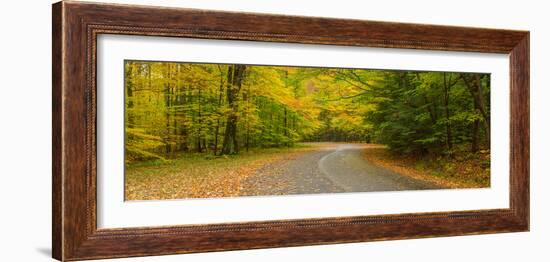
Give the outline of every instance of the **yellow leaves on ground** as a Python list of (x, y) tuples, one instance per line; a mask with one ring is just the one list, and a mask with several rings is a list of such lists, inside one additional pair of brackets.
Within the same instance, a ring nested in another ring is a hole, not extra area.
[(196, 198), (214, 198), (239, 196), (242, 189), (242, 182), (248, 177), (255, 174), (257, 169), (269, 163), (285, 159), (293, 158), (301, 154), (316, 149), (313, 147), (298, 147), (294, 148), (261, 149), (235, 156), (228, 156), (209, 159), (200, 154), (189, 156), (187, 155), (168, 163), (156, 165), (154, 161), (146, 164), (126, 165), (125, 200), (150, 200)]
[(447, 188), (484, 188), (490, 186), (490, 172), (489, 167), (483, 166), (490, 160), (490, 155), (488, 150), (484, 150), (481, 155), (464, 153), (451, 157), (410, 155), (410, 156), (392, 154), (385, 145), (370, 145), (364, 148), (364, 157), (373, 164), (378, 165), (403, 175), (409, 176), (416, 179), (428, 181)]

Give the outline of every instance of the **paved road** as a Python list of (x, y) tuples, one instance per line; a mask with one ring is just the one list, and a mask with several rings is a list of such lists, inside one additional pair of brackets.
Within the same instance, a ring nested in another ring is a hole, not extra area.
[(435, 189), (440, 188), (431, 183), (411, 178), (372, 164), (365, 160), (362, 155), (364, 145), (358, 144), (340, 144), (304, 154), (296, 158), (267, 165), (258, 170), (256, 175), (245, 180), (241, 191), (242, 195), (277, 195), (322, 193), (355, 192), (389, 191), (406, 190)]

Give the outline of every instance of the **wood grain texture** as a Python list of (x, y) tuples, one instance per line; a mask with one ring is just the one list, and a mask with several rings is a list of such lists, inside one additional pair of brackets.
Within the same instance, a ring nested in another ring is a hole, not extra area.
[(510, 134), (510, 154), (511, 202), (510, 200), (511, 209), (516, 212), (516, 216), (522, 219), (527, 228), (529, 227), (529, 191), (530, 187), (529, 170), (530, 117), (529, 106), (529, 90), (530, 80), (529, 33), (526, 33), (525, 37), (517, 44), (510, 54), (510, 101), (511, 105)]
[(62, 146), (62, 121), (61, 112), (62, 98), (61, 93), (62, 87), (61, 82), (62, 70), (62, 43), (63, 43), (61, 30), (62, 26), (61, 11), (61, 5), (54, 5), (52, 9), (52, 15), (53, 19), (52, 24), (52, 102), (52, 166), (52, 243), (52, 256), (57, 258), (61, 257), (62, 251), (62, 229), (63, 217), (61, 212), (63, 200), (62, 196), (63, 192), (62, 187)]
[[(529, 32), (518, 31), (350, 20), (224, 12), (184, 9), (73, 2), (60, 2), (53, 5), (53, 90), (52, 94), (53, 158), (53, 257), (62, 261), (104, 258), (198, 252), (336, 243), (522, 231), (529, 230)], [(97, 229), (96, 224), (96, 78), (96, 43), (98, 34), (119, 34), (259, 41), (432, 50), (502, 53), (510, 54), (511, 116), (510, 205), (509, 209), (329, 218), (190, 226), (173, 226), (150, 228)]]

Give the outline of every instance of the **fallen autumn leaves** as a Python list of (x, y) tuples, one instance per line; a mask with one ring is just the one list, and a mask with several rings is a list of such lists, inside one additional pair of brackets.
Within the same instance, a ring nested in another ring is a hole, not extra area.
[(234, 156), (217, 157), (209, 159), (203, 155), (197, 154), (176, 159), (168, 163), (160, 163), (152, 162), (144, 164), (126, 166), (125, 195), (125, 200), (149, 200), (195, 198), (211, 198), (239, 196), (242, 190), (241, 183), (248, 177), (255, 174), (256, 170), (269, 163), (295, 157), (307, 152), (319, 149), (315, 146), (256, 150)]

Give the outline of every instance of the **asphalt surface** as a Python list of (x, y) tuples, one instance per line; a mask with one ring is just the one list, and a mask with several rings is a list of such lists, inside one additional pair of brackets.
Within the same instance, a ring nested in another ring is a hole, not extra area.
[(322, 148), (320, 150), (306, 153), (296, 158), (269, 164), (259, 169), (256, 175), (252, 176), (245, 180), (241, 190), (241, 195), (279, 195), (324, 193), (359, 192), (394, 191), (409, 190), (438, 189), (439, 187), (431, 183), (411, 178), (372, 164), (362, 157), (363, 145), (359, 144), (339, 144), (335, 146)]

